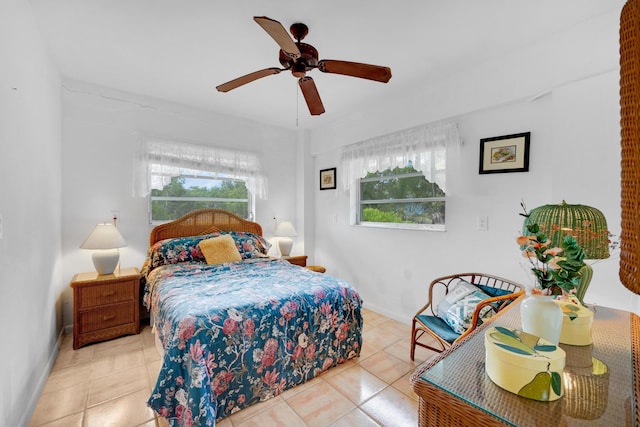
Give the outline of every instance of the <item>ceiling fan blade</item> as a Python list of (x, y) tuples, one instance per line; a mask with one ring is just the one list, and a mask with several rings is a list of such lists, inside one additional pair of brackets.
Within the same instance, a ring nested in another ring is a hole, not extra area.
[(285, 53), (292, 58), (295, 59), (299, 58), (301, 54), (299, 49), (289, 34), (279, 21), (274, 20), (265, 16), (260, 17), (254, 16), (254, 21), (258, 23), (276, 42)]
[(352, 62), (336, 60), (322, 60), (318, 62), (318, 69), (322, 72), (339, 74), (367, 79), (385, 83), (389, 81), (391, 77), (391, 69), (388, 67)]
[(324, 114), (325, 110), (315, 84), (311, 77), (306, 76), (299, 79), (299, 85), (308, 107), (311, 115), (319, 115)]
[(276, 68), (269, 68), (250, 73), (230, 81), (222, 84), (216, 87), (217, 90), (221, 92), (227, 92), (231, 90), (256, 80), (267, 76), (280, 73), (282, 69)]

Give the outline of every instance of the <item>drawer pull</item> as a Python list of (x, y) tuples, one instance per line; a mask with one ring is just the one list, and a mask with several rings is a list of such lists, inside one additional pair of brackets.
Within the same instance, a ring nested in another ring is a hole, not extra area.
[(103, 316), (103, 321), (107, 321), (112, 320), (117, 316), (113, 315), (106, 315), (108, 316)]
[(107, 297), (115, 295), (115, 291), (113, 290), (109, 290), (111, 291), (108, 291), (104, 293), (103, 292), (103, 296)]

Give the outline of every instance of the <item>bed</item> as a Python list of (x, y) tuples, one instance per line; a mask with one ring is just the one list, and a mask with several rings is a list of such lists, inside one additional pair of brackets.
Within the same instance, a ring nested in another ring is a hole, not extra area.
[[(147, 404), (173, 426), (214, 426), (216, 421), (252, 404), (266, 400), (307, 381), (348, 360), (359, 357), (362, 341), (361, 299), (356, 289), (344, 281), (266, 255), (269, 245), (262, 235), (262, 226), (225, 211), (214, 209), (202, 209), (186, 215), (175, 221), (155, 227), (151, 232), (149, 252), (143, 266), (144, 303), (151, 313), (151, 323), (161, 348), (162, 367)], [(225, 260), (227, 248), (233, 254), (232, 261)], [(241, 259), (237, 260), (236, 249)]]

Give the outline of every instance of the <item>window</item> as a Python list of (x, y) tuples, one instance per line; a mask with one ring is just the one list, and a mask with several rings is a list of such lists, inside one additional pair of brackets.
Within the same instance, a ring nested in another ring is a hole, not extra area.
[(213, 207), (228, 210), (244, 218), (253, 218), (254, 197), (266, 198), (266, 179), (262, 170), (261, 157), (255, 153), (215, 147), (155, 139), (143, 139), (139, 145), (134, 170), (134, 191), (137, 196), (144, 197), (149, 196), (149, 215), (152, 222), (167, 221), (176, 219), (194, 209)]
[(345, 147), (342, 154), (343, 178), (344, 189), (351, 190), (351, 224), (382, 227), (439, 230), (445, 230), (446, 163), (447, 147), (460, 145), (457, 124), (439, 124), (441, 125), (423, 126), (401, 131)]
[(229, 178), (215, 177), (211, 176), (205, 172), (201, 172), (198, 176), (183, 176), (172, 177), (170, 182), (161, 189), (152, 189), (150, 197), (150, 213), (152, 222), (168, 221), (176, 219), (196, 209), (209, 208), (215, 208), (227, 210), (243, 218), (251, 218), (252, 205), (248, 190), (244, 181)]
[(368, 173), (365, 178), (360, 179), (358, 223), (371, 225), (379, 223), (426, 226), (431, 224), (434, 228), (443, 227), (445, 222), (445, 193), (437, 183), (429, 182), (422, 173), (414, 169), (411, 164), (403, 168), (388, 169), (382, 172)]

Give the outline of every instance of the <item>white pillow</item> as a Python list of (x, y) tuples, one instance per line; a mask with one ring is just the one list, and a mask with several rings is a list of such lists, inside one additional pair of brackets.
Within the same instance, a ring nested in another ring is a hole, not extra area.
[(475, 291), (480, 289), (472, 284), (462, 280), (459, 280), (457, 284), (451, 289), (449, 291), (445, 299), (440, 302), (437, 309), (438, 317), (445, 319), (448, 311), (451, 306), (458, 301), (463, 298)]
[[(460, 299), (450, 306), (444, 319), (447, 324), (456, 332), (461, 334), (471, 327), (472, 318), (478, 304), (491, 297), (479, 289)], [(481, 320), (491, 317), (495, 312), (494, 308), (489, 304), (481, 309), (479, 316)]]

